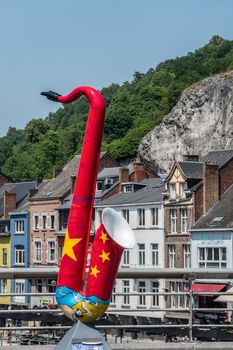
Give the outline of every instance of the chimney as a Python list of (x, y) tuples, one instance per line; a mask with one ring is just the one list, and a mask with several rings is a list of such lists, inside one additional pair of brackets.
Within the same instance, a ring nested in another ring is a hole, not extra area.
[(61, 170), (57, 169), (53, 169), (53, 178), (56, 178), (61, 172)]
[(5, 191), (3, 201), (3, 212), (4, 218), (2, 219), (8, 219), (9, 213), (10, 212), (15, 210), (16, 208), (16, 193), (12, 192), (9, 192)]
[(38, 191), (38, 189), (36, 188), (32, 189), (29, 189), (28, 196), (29, 199), (33, 197), (33, 195), (35, 195)]
[(195, 155), (191, 154), (193, 155), (189, 154), (185, 154), (187, 155), (183, 155), (183, 161), (198, 162), (199, 160), (199, 155)]
[(71, 194), (75, 193), (74, 192), (75, 184), (76, 180), (76, 176), (75, 175), (71, 175), (70, 178), (70, 182)]
[(219, 166), (213, 163), (207, 162), (203, 164), (203, 211), (205, 215), (209, 209), (219, 200)]
[(129, 169), (127, 167), (123, 167), (119, 169), (119, 184), (120, 184), (119, 188), (119, 192), (122, 192), (122, 183), (128, 182), (130, 181), (129, 176)]
[(37, 189), (39, 185), (43, 182), (43, 178), (42, 177), (38, 177), (37, 179), (36, 177), (36, 187)]
[(139, 162), (134, 162), (133, 165), (134, 173), (132, 177), (132, 181), (137, 182), (139, 182), (145, 179), (146, 177), (147, 179), (147, 174), (145, 170), (144, 164), (143, 164)]

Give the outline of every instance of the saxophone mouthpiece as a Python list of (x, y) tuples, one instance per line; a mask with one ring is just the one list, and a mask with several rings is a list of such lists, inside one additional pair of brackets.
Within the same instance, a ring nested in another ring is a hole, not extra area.
[(50, 100), (57, 102), (58, 102), (59, 95), (60, 97), (61, 95), (57, 93), (52, 91), (47, 91), (49, 92), (41, 92), (41, 95), (45, 96)]

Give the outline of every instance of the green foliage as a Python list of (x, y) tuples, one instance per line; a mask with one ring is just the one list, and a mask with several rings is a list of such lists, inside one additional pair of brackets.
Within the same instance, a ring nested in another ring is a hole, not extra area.
[[(155, 69), (151, 68), (145, 73), (138, 72), (134, 73), (132, 82), (125, 82), (121, 85), (113, 84), (102, 89), (102, 93), (105, 99), (107, 107), (103, 150), (108, 150), (117, 158), (132, 156), (136, 154), (138, 146), (143, 136), (155, 126), (159, 124), (163, 118), (177, 102), (182, 92), (185, 88), (202, 79), (218, 73), (233, 70), (233, 41), (226, 40), (216, 35), (203, 47), (185, 56), (161, 62)], [(16, 180), (31, 180), (38, 176), (48, 177), (52, 175), (53, 169), (60, 169), (75, 153), (80, 152), (84, 135), (89, 107), (88, 100), (84, 97), (79, 100), (64, 106), (54, 113), (50, 113), (45, 120), (39, 119), (30, 121), (23, 131), (10, 128), (6, 136), (0, 138), (0, 162), (1, 170)]]
[(40, 142), (43, 136), (44, 135), (48, 132), (47, 131), (51, 129), (51, 125), (48, 121), (40, 119), (32, 119), (26, 126), (24, 130), (24, 138), (26, 142), (29, 142), (33, 144)]

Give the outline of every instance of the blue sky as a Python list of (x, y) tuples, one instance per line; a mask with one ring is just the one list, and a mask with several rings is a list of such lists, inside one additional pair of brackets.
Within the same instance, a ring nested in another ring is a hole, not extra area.
[(80, 85), (89, 85), (99, 89), (108, 86), (112, 83), (121, 83), (125, 81), (131, 81), (135, 71), (145, 72), (151, 67), (155, 68), (158, 63), (166, 59), (184, 55), (206, 44), (213, 35), (217, 34), (229, 40), (233, 40), (233, 0), (228, 0), (62, 0), (0, 0), (0, 41), (1, 45), (0, 68), (0, 136), (6, 134), (9, 126), (23, 128), (32, 118), (45, 118), (49, 112), (57, 110), (58, 106), (39, 95), (41, 91), (52, 89), (62, 94), (66, 94), (74, 88)]

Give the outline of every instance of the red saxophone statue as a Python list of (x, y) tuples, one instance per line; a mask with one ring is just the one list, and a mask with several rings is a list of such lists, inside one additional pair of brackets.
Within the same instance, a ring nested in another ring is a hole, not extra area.
[[(56, 294), (57, 301), (66, 315), (70, 318), (84, 322), (90, 322), (101, 316), (106, 310), (109, 305), (113, 286), (118, 268), (124, 248), (131, 249), (135, 244), (135, 240), (134, 235), (129, 225), (119, 213), (107, 207), (103, 212), (102, 221), (103, 223), (97, 231), (95, 236), (91, 254), (91, 258), (87, 281), (85, 281), (86, 263), (92, 215), (96, 185), (96, 180), (103, 133), (105, 114), (105, 103), (101, 94), (96, 90), (90, 87), (83, 86), (75, 89), (66, 96), (61, 96), (51, 91), (40, 93), (49, 99), (55, 101), (63, 103), (69, 103), (84, 95), (89, 99), (90, 107), (76, 182), (71, 205), (59, 274), (57, 283)], [(85, 282), (86, 286), (84, 291)]]

